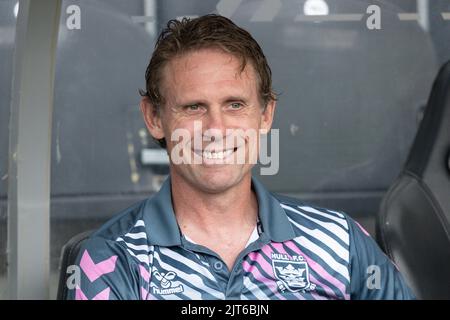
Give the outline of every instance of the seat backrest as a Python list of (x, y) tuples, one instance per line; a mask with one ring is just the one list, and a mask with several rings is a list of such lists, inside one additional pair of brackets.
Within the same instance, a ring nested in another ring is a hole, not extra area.
[(60, 268), (59, 267), (60, 273), (58, 285), (57, 298), (59, 300), (64, 300), (67, 295), (68, 286), (66, 284), (71, 272), (68, 272), (68, 267), (74, 264), (77, 257), (79, 253), (81, 247), (84, 241), (88, 239), (93, 232), (93, 229), (76, 235), (69, 240), (64, 246), (61, 253)]
[(432, 88), (422, 121), (403, 170), (398, 178), (388, 191), (382, 202), (377, 221), (377, 240), (386, 252), (399, 268), (418, 298), (423, 299), (450, 299), (450, 60), (441, 68)]

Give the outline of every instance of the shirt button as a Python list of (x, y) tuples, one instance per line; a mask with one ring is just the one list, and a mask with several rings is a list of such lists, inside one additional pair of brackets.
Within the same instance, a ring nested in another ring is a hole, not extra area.
[(221, 270), (223, 267), (223, 263), (219, 261), (216, 261), (214, 264), (214, 268), (217, 270)]

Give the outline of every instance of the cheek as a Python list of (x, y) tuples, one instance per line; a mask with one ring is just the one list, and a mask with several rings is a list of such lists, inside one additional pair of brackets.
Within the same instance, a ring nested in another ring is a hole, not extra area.
[(237, 122), (241, 128), (245, 129), (249, 129), (258, 130), (261, 128), (262, 120), (262, 118), (260, 114), (259, 113), (257, 114), (252, 114), (245, 118), (246, 119), (241, 119), (237, 121)]
[(194, 122), (189, 120), (183, 119), (168, 119), (167, 123), (163, 123), (164, 131), (166, 139), (169, 145), (173, 145), (178, 143), (182, 141), (187, 142), (193, 139), (194, 135)]

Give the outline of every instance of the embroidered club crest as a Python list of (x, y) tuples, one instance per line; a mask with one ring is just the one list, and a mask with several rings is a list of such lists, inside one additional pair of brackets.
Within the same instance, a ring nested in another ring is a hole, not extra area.
[(315, 286), (314, 284), (310, 283), (309, 276), (309, 268), (307, 263), (302, 256), (290, 256), (283, 254), (272, 253), (272, 264), (273, 270), (279, 289), (283, 292), (287, 290), (294, 292), (314, 290)]

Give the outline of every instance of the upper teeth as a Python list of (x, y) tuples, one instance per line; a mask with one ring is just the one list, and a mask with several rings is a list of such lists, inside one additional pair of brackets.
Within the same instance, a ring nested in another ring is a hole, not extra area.
[(231, 149), (223, 151), (203, 151), (202, 156), (207, 159), (223, 159), (227, 157), (233, 153), (233, 150)]

